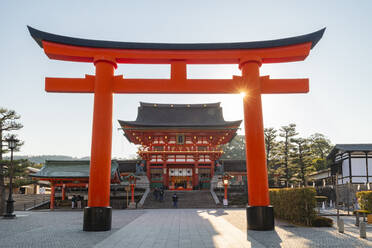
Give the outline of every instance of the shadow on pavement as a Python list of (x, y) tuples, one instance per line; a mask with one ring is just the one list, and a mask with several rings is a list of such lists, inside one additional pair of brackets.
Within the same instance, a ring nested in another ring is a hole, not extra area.
[(277, 230), (267, 231), (259, 231), (247, 230), (247, 240), (252, 243), (252, 239), (257, 241), (266, 247), (281, 247), (282, 240), (276, 231)]

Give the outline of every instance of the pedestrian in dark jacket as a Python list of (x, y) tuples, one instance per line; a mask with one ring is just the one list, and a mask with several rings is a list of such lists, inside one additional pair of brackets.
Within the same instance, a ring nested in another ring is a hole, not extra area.
[(174, 208), (178, 208), (177, 204), (178, 202), (178, 197), (176, 193), (174, 193), (172, 197), (173, 202), (173, 206)]
[(77, 202), (77, 208), (80, 209), (82, 208), (82, 197), (79, 195), (78, 195), (76, 200)]
[(160, 197), (159, 201), (162, 202), (164, 198), (164, 189), (161, 189), (159, 194), (160, 196)]
[(72, 209), (76, 208), (76, 197), (74, 194), (71, 199), (72, 207)]
[(159, 189), (156, 187), (154, 190), (154, 196), (156, 201), (159, 200)]

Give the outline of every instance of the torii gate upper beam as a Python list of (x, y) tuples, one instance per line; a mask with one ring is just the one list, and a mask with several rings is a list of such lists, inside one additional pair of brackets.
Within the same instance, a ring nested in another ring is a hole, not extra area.
[(112, 57), (116, 63), (161, 64), (168, 64), (177, 61), (183, 61), (189, 64), (240, 64), (242, 58), (255, 56), (260, 58), (263, 63), (272, 63), (302, 61), (307, 57), (310, 51), (318, 42), (321, 38), (325, 30), (323, 29), (306, 35), (276, 40), (249, 42), (225, 43), (197, 43), (193, 44), (153, 43), (116, 42), (110, 41), (92, 40), (67, 37), (44, 32), (28, 27), (31, 35), (35, 40), (44, 50), (48, 57), (52, 59), (81, 62), (94, 62), (96, 56)]

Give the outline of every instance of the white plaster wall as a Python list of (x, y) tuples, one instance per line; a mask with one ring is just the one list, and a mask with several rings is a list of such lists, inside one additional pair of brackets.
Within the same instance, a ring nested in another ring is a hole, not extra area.
[(349, 182), (349, 177), (343, 179), (343, 184), (345, 184)]
[(366, 177), (354, 177), (353, 175), (352, 180), (352, 182), (355, 183), (366, 183), (367, 179), (366, 181)]
[(342, 171), (343, 177), (349, 176), (350, 175), (349, 172), (349, 160), (347, 159), (343, 161), (342, 164)]
[(368, 175), (371, 176), (372, 176), (372, 158), (368, 158)]
[[(351, 161), (352, 176), (366, 176), (366, 159), (364, 158), (352, 158)], [(353, 181), (353, 182), (355, 181), (356, 182), (353, 177)]]

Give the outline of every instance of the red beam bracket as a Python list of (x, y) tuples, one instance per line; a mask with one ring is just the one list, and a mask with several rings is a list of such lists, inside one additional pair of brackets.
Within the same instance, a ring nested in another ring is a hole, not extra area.
[(270, 79), (269, 76), (263, 76), (265, 77), (260, 77), (261, 87), (261, 93), (264, 94), (270, 94), (295, 93), (308, 93), (309, 91), (309, 79)]
[(85, 78), (56, 78), (46, 77), (45, 82), (45, 90), (48, 92), (55, 92), (76, 93), (94, 93), (94, 86), (95, 76), (87, 75), (85, 75)]

